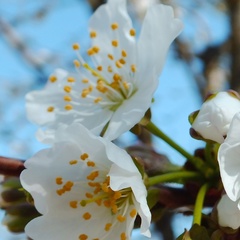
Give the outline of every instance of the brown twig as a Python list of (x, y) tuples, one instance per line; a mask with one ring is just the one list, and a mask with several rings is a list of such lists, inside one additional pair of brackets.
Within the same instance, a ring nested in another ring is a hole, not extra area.
[(0, 174), (4, 175), (13, 176), (19, 177), (21, 172), (25, 169), (24, 164), (24, 162), (20, 160), (16, 159), (8, 158), (0, 156)]

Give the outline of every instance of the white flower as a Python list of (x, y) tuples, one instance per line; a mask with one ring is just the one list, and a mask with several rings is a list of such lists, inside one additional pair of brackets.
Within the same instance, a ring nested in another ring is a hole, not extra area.
[(222, 181), (226, 192), (229, 198), (233, 201), (238, 201), (238, 207), (240, 210), (240, 201), (239, 203), (240, 197), (240, 154), (240, 113), (237, 113), (234, 117), (230, 126), (227, 137), (222, 145), (221, 143), (218, 153), (218, 159), (220, 170)]
[(26, 170), (23, 171), (20, 177), (23, 186), (33, 197), (36, 208), (43, 216), (34, 219), (27, 225), (25, 230), (28, 236), (36, 240), (64, 240), (69, 239), (74, 240), (111, 239), (128, 240), (130, 236), (135, 218), (138, 212), (142, 220), (141, 227), (142, 234), (150, 236), (149, 228), (150, 224), (151, 216), (146, 200), (147, 192), (140, 173), (129, 155), (123, 150), (104, 138), (94, 136), (92, 133), (80, 124), (75, 123), (65, 128), (61, 128), (56, 131), (56, 140), (51, 149), (43, 149), (30, 159), (25, 162)]
[(78, 59), (74, 61), (77, 71), (75, 75), (62, 70), (58, 70), (51, 76), (47, 85), (42, 91), (37, 91), (29, 93), (26, 97), (27, 101), (27, 113), (30, 120), (47, 128), (49, 133), (53, 132), (59, 125), (65, 124), (69, 125), (73, 122), (79, 122), (96, 134), (104, 133), (104, 137), (112, 140), (128, 130), (140, 121), (151, 104), (153, 94), (157, 87), (158, 83), (158, 78), (163, 66), (167, 51), (171, 43), (180, 32), (182, 28), (182, 24), (179, 19), (174, 18), (173, 9), (168, 6), (158, 4), (150, 7), (146, 15), (138, 41), (136, 39), (136, 34), (129, 16), (126, 9), (126, 0), (109, 0), (108, 3), (103, 5), (95, 12), (90, 20), (90, 36), (92, 40), (92, 46), (87, 52), (91, 58), (92, 64), (86, 63), (81, 56), (79, 50), (79, 45), (74, 44), (73, 49), (77, 51)]
[(228, 92), (220, 92), (216, 94), (209, 97), (203, 104), (199, 112), (192, 125), (192, 128), (202, 136), (203, 138), (215, 141), (221, 144), (224, 140), (225, 135), (226, 136), (231, 122), (233, 117), (236, 113), (240, 111), (240, 101), (232, 90), (232, 92)]
[(225, 227), (230, 227), (233, 229), (238, 229), (240, 226), (240, 211), (238, 207), (238, 203), (233, 201), (232, 201), (226, 194), (222, 196), (217, 206), (218, 214), (218, 222), (220, 226)]

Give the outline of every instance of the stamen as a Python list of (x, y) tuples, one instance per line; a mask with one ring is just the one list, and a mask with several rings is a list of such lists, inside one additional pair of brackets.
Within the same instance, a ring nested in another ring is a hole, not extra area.
[(91, 31), (90, 34), (90, 38), (94, 38), (97, 37), (97, 32), (95, 31)]
[(108, 66), (108, 72), (112, 73), (111, 72), (113, 71), (111, 66)]
[(86, 153), (84, 153), (79, 157), (83, 160), (84, 160), (88, 158), (90, 156)]
[(73, 50), (79, 50), (80, 48), (79, 44), (78, 43), (74, 43), (72, 46)]
[(89, 80), (85, 78), (86, 79), (82, 79), (82, 83), (88, 83), (89, 81)]
[(61, 185), (63, 183), (62, 178), (63, 177), (58, 177), (54, 180), (56, 180), (56, 184), (59, 185)]
[(49, 112), (53, 112), (54, 111), (54, 107), (52, 106), (51, 106), (47, 108), (48, 113)]
[(136, 71), (136, 67), (133, 63), (131, 66), (131, 71), (135, 73)]
[(130, 33), (131, 36), (135, 36), (136, 34), (136, 33), (135, 29), (131, 29), (129, 33)]
[(73, 106), (69, 104), (65, 106), (65, 110), (67, 110), (68, 111), (73, 109)]
[(121, 233), (120, 237), (121, 239), (122, 240), (127, 240), (127, 237), (125, 233)]
[(76, 68), (79, 68), (81, 65), (79, 61), (78, 60), (74, 60), (73, 62)]
[(67, 101), (69, 102), (73, 99), (71, 97), (66, 95), (65, 97), (64, 95), (64, 101)]
[(92, 49), (95, 53), (98, 53), (100, 50), (100, 48), (96, 46), (93, 46)]
[(68, 76), (67, 81), (71, 83), (74, 82), (75, 82), (75, 81), (74, 77), (69, 77)]
[(71, 165), (74, 165), (78, 163), (78, 161), (76, 160), (73, 160), (69, 161), (70, 166)]
[(103, 67), (101, 66), (99, 66), (97, 67), (98, 71), (102, 71)]
[(79, 240), (87, 240), (88, 238), (89, 237), (85, 234), (81, 234), (80, 236), (79, 234)]
[(70, 93), (72, 89), (71, 86), (64, 86), (64, 91), (68, 93)]
[(108, 54), (108, 58), (111, 60), (114, 60), (114, 58), (112, 54)]
[(127, 52), (124, 50), (122, 50), (122, 57), (127, 57)]
[(57, 77), (54, 75), (53, 75), (49, 77), (49, 80), (53, 83), (57, 81)]
[(134, 209), (130, 212), (130, 216), (133, 218), (136, 216), (137, 212), (137, 211), (138, 210)]
[(87, 212), (83, 214), (83, 217), (85, 220), (89, 220), (91, 218), (91, 214)]
[(118, 45), (118, 41), (117, 40), (113, 40), (112, 42), (112, 46), (117, 47)]
[(72, 202), (69, 202), (70, 207), (73, 208), (77, 208), (77, 203), (79, 202), (75, 201), (70, 201)]
[(96, 177), (97, 178), (99, 175), (99, 171), (93, 171), (95, 172), (91, 172), (87, 177), (88, 180), (94, 181)]
[(117, 23), (113, 23), (111, 26), (112, 30), (114, 30), (118, 29), (118, 24)]
[(107, 223), (105, 226), (105, 231), (109, 231), (112, 225), (111, 223)]
[(127, 218), (121, 215), (119, 215), (118, 214), (117, 219), (119, 222), (124, 222), (126, 219)]

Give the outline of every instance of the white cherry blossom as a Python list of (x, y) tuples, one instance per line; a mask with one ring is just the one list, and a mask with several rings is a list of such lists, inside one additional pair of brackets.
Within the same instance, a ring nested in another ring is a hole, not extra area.
[(68, 239), (75, 240), (99, 239), (104, 240), (114, 239), (125, 240), (130, 239), (130, 237), (136, 215), (139, 214), (142, 220), (141, 227), (141, 233), (150, 237), (149, 229), (151, 216), (146, 199), (147, 192), (141, 175), (130, 157), (125, 150), (119, 148), (108, 140), (94, 135), (82, 125), (75, 123), (69, 126), (60, 128), (56, 132), (55, 142), (51, 148), (42, 150), (25, 162), (25, 168), (20, 177), (22, 186), (32, 195), (36, 209), (43, 215), (32, 220), (25, 228), (26, 234), (34, 240), (64, 240)]
[[(159, 4), (153, 5), (149, 8), (143, 23), (139, 38), (137, 39), (136, 34), (126, 8), (126, 0), (109, 0), (108, 2), (97, 9), (90, 20), (89, 27), (93, 46), (86, 51), (93, 63), (88, 63), (81, 57), (78, 43), (73, 45), (73, 49), (77, 52), (78, 59), (74, 61), (77, 71), (75, 74), (62, 70), (57, 70), (51, 75), (47, 84), (43, 90), (30, 92), (26, 97), (27, 103), (27, 114), (29, 119), (33, 122), (43, 126), (46, 131), (40, 132), (50, 136), (59, 125), (68, 125), (74, 122), (79, 122), (96, 134), (101, 134), (105, 137), (111, 140), (116, 139), (118, 136), (127, 131), (140, 121), (151, 104), (154, 93), (158, 85), (158, 78), (163, 66), (167, 51), (171, 43), (180, 32), (182, 28), (182, 22), (174, 17), (173, 9), (169, 6)], [(37, 137), (41, 138), (41, 134)]]
[(222, 143), (227, 134), (229, 127), (233, 117), (236, 113), (240, 111), (240, 101), (237, 95), (232, 91), (227, 92), (220, 92), (216, 94), (210, 96), (203, 104), (201, 108), (192, 125), (192, 128), (204, 138), (206, 139), (215, 141), (219, 143)]

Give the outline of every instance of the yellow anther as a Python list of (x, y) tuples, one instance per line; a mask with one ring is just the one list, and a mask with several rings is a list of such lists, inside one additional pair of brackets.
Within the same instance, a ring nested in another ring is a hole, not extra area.
[(78, 60), (74, 60), (73, 62), (76, 68), (79, 68), (81, 65), (79, 61)]
[(117, 23), (113, 23), (111, 26), (112, 30), (114, 30), (118, 29), (118, 24)]
[(94, 181), (96, 177), (97, 178), (99, 176), (99, 172), (97, 171), (93, 171), (95, 172), (91, 172), (87, 177), (88, 180)]
[(114, 194), (113, 199), (117, 200), (117, 199), (121, 198), (122, 195), (120, 191), (116, 191)]
[(67, 181), (63, 187), (64, 190), (66, 191), (70, 191), (74, 184), (72, 181)]
[(64, 95), (64, 101), (70, 102), (72, 99), (71, 97), (66, 95), (65, 97)]
[(68, 164), (73, 165), (78, 163), (78, 161), (76, 160), (72, 160), (68, 162), (70, 163)]
[(111, 201), (109, 200), (105, 200), (103, 203), (106, 208), (110, 208), (111, 206)]
[(55, 75), (51, 75), (49, 78), (49, 80), (53, 83), (57, 81), (57, 77)]
[(69, 204), (71, 208), (77, 208), (77, 206), (78, 202), (76, 201), (70, 201)]
[(90, 156), (86, 153), (83, 153), (80, 157), (81, 160), (85, 160)]
[(135, 209), (131, 210), (130, 215), (133, 219), (137, 214), (137, 211), (138, 210)]
[(95, 54), (94, 50), (91, 48), (87, 50), (87, 54), (90, 56), (93, 56), (91, 55)]
[(84, 234), (80, 234), (82, 235), (79, 235), (79, 240), (87, 240), (88, 239), (88, 235)]
[(122, 57), (127, 57), (127, 52), (124, 50), (122, 50)]
[(121, 68), (122, 66), (122, 65), (119, 60), (117, 61), (115, 62), (117, 63), (115, 63), (118, 68)]
[(80, 48), (79, 44), (78, 43), (74, 43), (72, 46), (73, 50), (79, 50)]
[(120, 81), (121, 81), (121, 76), (119, 74), (115, 73), (113, 76), (113, 80), (117, 82)]
[(136, 34), (136, 33), (135, 29), (131, 29), (129, 33), (130, 33), (131, 36), (135, 36)]
[(98, 53), (100, 49), (99, 47), (95, 46), (93, 46), (92, 49), (95, 53)]
[(102, 97), (98, 97), (94, 99), (94, 103), (100, 103), (98, 102), (102, 101)]
[(87, 212), (85, 213), (84, 213), (82, 217), (86, 220), (89, 220), (91, 218), (91, 214)]
[(93, 198), (93, 194), (87, 192), (85, 195), (87, 198)]
[(135, 73), (136, 71), (136, 67), (133, 63), (131, 66), (131, 71)]
[(74, 82), (75, 82), (75, 81), (74, 77), (69, 77), (68, 76), (67, 81), (71, 83)]
[(108, 54), (108, 58), (111, 60), (114, 60), (114, 58), (112, 54)]
[(98, 71), (102, 71), (103, 67), (102, 66), (98, 66), (97, 69)]
[(112, 225), (111, 223), (108, 223), (106, 224), (104, 229), (106, 230), (104, 231), (109, 231)]
[(112, 73), (111, 72), (113, 71), (111, 66), (108, 66), (108, 72)]
[(55, 179), (56, 183), (56, 184), (61, 185), (63, 183), (62, 178), (63, 177), (58, 177)]
[(112, 42), (112, 46), (117, 47), (118, 45), (118, 41), (117, 40), (113, 40)]
[(122, 240), (127, 240), (127, 238), (126, 233), (121, 233), (120, 238)]
[(122, 64), (125, 64), (127, 62), (122, 58), (120, 60), (119, 58), (119, 62)]
[(91, 31), (90, 34), (90, 38), (94, 38), (97, 37), (97, 32), (95, 31)]
[(119, 222), (124, 222), (126, 219), (127, 218), (121, 215), (119, 215), (118, 214), (117, 219)]
[(82, 83), (88, 83), (89, 81), (89, 80), (85, 78), (86, 79), (82, 79)]
[(116, 214), (118, 212), (118, 208), (117, 205), (112, 205), (111, 208), (113, 214)]
[(54, 111), (54, 107), (53, 106), (49, 106), (47, 109), (48, 112), (53, 112)]
[(101, 186), (103, 191), (107, 193), (107, 191), (108, 193), (110, 189), (107, 183), (103, 183), (102, 186)]
[(65, 107), (65, 110), (69, 111), (73, 109), (73, 106), (69, 104), (68, 103)]
[(93, 85), (90, 85), (88, 88), (88, 89), (90, 93), (93, 89), (94, 88)]
[(98, 199), (94, 202), (99, 206), (103, 205), (102, 204), (102, 199)]
[(64, 91), (68, 93), (70, 93), (72, 89), (71, 86), (64, 86)]
[(123, 83), (124, 88), (127, 90), (129, 89), (129, 85), (125, 80)]
[(81, 95), (83, 98), (86, 98), (89, 93), (90, 93), (89, 89), (83, 89)]
[(55, 191), (57, 192), (56, 193), (60, 196), (65, 193), (65, 190), (63, 189), (59, 189)]
[(99, 185), (99, 183), (93, 182), (88, 182), (88, 185), (91, 187), (97, 187), (95, 186)]
[(95, 162), (91, 161), (88, 161), (87, 164), (87, 166), (91, 167), (95, 167), (96, 163), (95, 165)]

